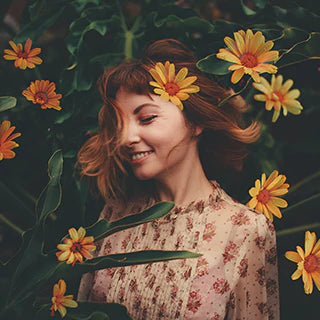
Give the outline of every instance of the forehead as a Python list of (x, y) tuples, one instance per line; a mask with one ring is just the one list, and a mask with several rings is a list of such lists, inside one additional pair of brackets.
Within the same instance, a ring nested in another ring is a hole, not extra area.
[(128, 113), (133, 113), (135, 114), (146, 107), (156, 108), (162, 110), (166, 110), (168, 102), (166, 102), (159, 96), (152, 94), (149, 95), (139, 94), (133, 92), (129, 92), (121, 88), (116, 95), (116, 100), (124, 110)]

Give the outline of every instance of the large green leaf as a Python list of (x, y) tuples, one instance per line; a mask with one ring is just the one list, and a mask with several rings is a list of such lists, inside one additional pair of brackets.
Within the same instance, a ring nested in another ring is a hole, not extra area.
[(233, 63), (223, 60), (217, 58), (215, 53), (214, 53), (202, 59), (197, 62), (197, 67), (201, 70), (205, 72), (217, 75), (225, 75), (231, 72), (229, 69), (228, 71), (229, 65), (230, 67)]
[(62, 175), (63, 161), (62, 151), (57, 149), (51, 157), (48, 162), (48, 174), (50, 179), (49, 182), (45, 188), (41, 193), (37, 202), (36, 208), (36, 212), (38, 221), (45, 220), (48, 215), (56, 210), (59, 206), (61, 202), (62, 192), (60, 180)]
[(87, 233), (95, 237), (95, 240), (98, 240), (108, 236), (116, 232), (139, 225), (140, 224), (152, 221), (152, 220), (160, 218), (167, 214), (174, 206), (174, 202), (160, 202), (140, 213), (133, 215), (125, 217), (116, 221), (111, 222), (106, 220), (101, 220), (96, 223), (92, 226), (87, 229)]
[[(103, 303), (103, 304), (88, 302), (78, 302), (78, 308), (68, 308), (67, 313), (64, 319), (67, 320), (121, 320), (130, 320), (131, 318), (128, 314), (126, 308), (120, 304), (112, 303)], [(42, 306), (40, 310), (37, 313), (35, 320), (51, 320), (53, 319), (50, 313), (50, 308), (51, 304), (47, 304)]]
[(35, 20), (24, 26), (18, 35), (15, 36), (14, 39), (15, 42), (23, 42), (27, 40), (29, 38), (33, 40), (33, 41), (37, 40), (40, 36), (46, 29), (54, 24), (66, 9), (66, 5), (61, 5), (58, 10), (54, 11), (49, 11), (47, 10), (45, 14), (41, 15)]
[(74, 267), (65, 263), (60, 263), (56, 269), (53, 278), (56, 281), (61, 278), (77, 278), (81, 275), (85, 273), (103, 269), (107, 268), (116, 267), (126, 266), (156, 262), (166, 261), (178, 259), (196, 258), (202, 256), (202, 254), (189, 252), (190, 251), (175, 251), (153, 250), (146, 250), (144, 251), (139, 251), (127, 253), (112, 254), (88, 260), (82, 263), (75, 264)]
[(17, 102), (17, 99), (15, 97), (7, 96), (4, 96), (0, 97), (0, 112), (3, 111), (11, 109), (15, 107)]

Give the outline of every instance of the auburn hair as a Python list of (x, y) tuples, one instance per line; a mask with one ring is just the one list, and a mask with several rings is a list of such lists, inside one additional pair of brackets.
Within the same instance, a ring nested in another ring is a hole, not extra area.
[(94, 182), (103, 198), (120, 198), (127, 199), (134, 195), (132, 190), (141, 190), (149, 183), (135, 178), (122, 151), (123, 139), (126, 128), (125, 114), (121, 107), (116, 100), (116, 94), (122, 86), (126, 91), (149, 96), (153, 93), (153, 89), (148, 82), (154, 80), (148, 70), (158, 62), (169, 61), (175, 65), (177, 71), (184, 67), (188, 67), (188, 76), (197, 75), (196, 85), (200, 87), (200, 92), (190, 94), (189, 98), (183, 102), (184, 106), (183, 112), (186, 122), (193, 127), (199, 124), (203, 129), (198, 141), (199, 156), (206, 175), (208, 179), (214, 179), (216, 173), (231, 168), (240, 171), (243, 166), (243, 161), (247, 155), (247, 145), (257, 140), (260, 135), (260, 123), (253, 121), (249, 126), (245, 126), (243, 114), (248, 108), (242, 99), (231, 99), (224, 104), (218, 107), (219, 102), (231, 95), (230, 91), (223, 88), (196, 67), (196, 60), (191, 50), (175, 39), (165, 39), (155, 41), (146, 48), (141, 58), (131, 59), (104, 71), (97, 83), (102, 97), (103, 103), (98, 115), (99, 131), (87, 140), (78, 152), (78, 160), (77, 164), (81, 169), (81, 175), (93, 178)]

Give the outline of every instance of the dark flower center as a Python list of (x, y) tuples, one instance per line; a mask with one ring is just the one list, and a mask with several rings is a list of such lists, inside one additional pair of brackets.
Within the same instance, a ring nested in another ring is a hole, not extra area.
[(304, 264), (304, 269), (309, 273), (311, 273), (315, 271), (320, 268), (320, 262), (317, 257), (313, 255), (308, 255), (310, 256), (305, 257)]
[(270, 194), (268, 190), (264, 189), (260, 191), (257, 197), (257, 200), (262, 203), (264, 204), (268, 203), (268, 202), (270, 199)]
[(240, 59), (242, 65), (243, 65), (249, 68), (252, 68), (258, 65), (257, 57), (255, 55), (248, 53), (246, 53), (242, 55)]
[(165, 84), (165, 90), (170, 96), (174, 96), (175, 94), (179, 92), (180, 88), (179, 87), (176, 83), (169, 82)]
[(76, 242), (74, 242), (71, 248), (71, 251), (75, 253), (77, 252), (81, 252), (82, 246), (80, 242), (78, 241)]
[(38, 102), (41, 105), (46, 104), (48, 101), (48, 97), (46, 93), (44, 92), (39, 92), (35, 94), (35, 98), (34, 98), (37, 104)]

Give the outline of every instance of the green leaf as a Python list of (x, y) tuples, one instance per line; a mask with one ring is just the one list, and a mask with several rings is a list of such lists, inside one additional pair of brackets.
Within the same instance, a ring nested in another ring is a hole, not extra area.
[(54, 273), (53, 278), (55, 280), (62, 278), (66, 279), (67, 278), (71, 279), (72, 277), (77, 278), (82, 274), (99, 270), (107, 268), (116, 267), (128, 266), (142, 264), (179, 259), (196, 258), (202, 256), (202, 254), (189, 252), (190, 251), (175, 251), (153, 250), (146, 250), (144, 251), (139, 251), (127, 253), (112, 254), (91, 259), (84, 262), (75, 264), (73, 267), (65, 263), (61, 263)]
[[(102, 303), (82, 302), (78, 302), (78, 308), (67, 308), (67, 313), (64, 319), (67, 320), (110, 320), (131, 320), (131, 318), (128, 314), (127, 309), (122, 305), (114, 303)], [(51, 320), (53, 319), (50, 313), (50, 304), (46, 304), (41, 307), (34, 320)]]
[(202, 71), (213, 74), (218, 75), (225, 75), (231, 72), (232, 71), (228, 70), (229, 66), (231, 66), (233, 63), (223, 60), (217, 58), (215, 53), (210, 55), (198, 61), (196, 65)]
[(15, 97), (9, 96), (4, 96), (0, 97), (0, 112), (3, 111), (11, 109), (15, 107), (17, 102), (17, 99)]
[(50, 179), (49, 182), (45, 188), (41, 193), (37, 202), (36, 207), (36, 212), (38, 221), (44, 221), (48, 215), (56, 210), (59, 206), (61, 202), (62, 192), (60, 181), (62, 173), (63, 162), (62, 151), (57, 149), (51, 157), (48, 162), (48, 174)]
[(139, 225), (140, 224), (152, 221), (152, 220), (160, 218), (167, 214), (174, 206), (174, 202), (160, 202), (149, 208), (140, 213), (133, 215), (128, 216), (116, 221), (111, 222), (106, 220), (101, 220), (96, 223), (92, 226), (87, 229), (87, 234), (94, 236), (95, 240), (99, 240), (116, 232)]
[(35, 20), (24, 26), (19, 34), (14, 37), (14, 42), (23, 42), (27, 40), (29, 38), (34, 41), (37, 40), (44, 31), (45, 30), (54, 24), (62, 14), (65, 11), (66, 5), (61, 5), (57, 11), (47, 11), (46, 13)]
[(249, 16), (255, 15), (256, 13), (255, 11), (251, 9), (247, 6), (244, 4), (243, 0), (240, 0), (241, 6), (245, 14)]

